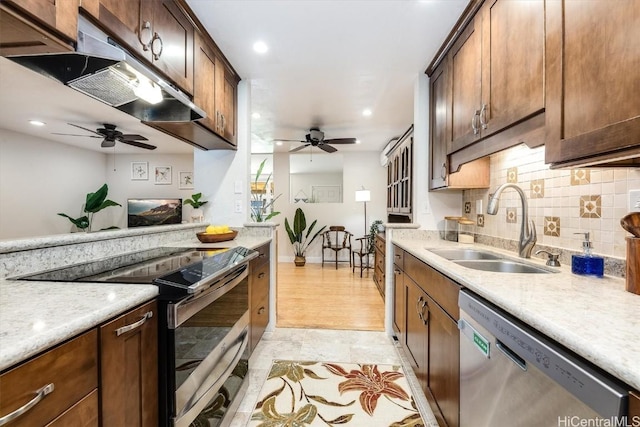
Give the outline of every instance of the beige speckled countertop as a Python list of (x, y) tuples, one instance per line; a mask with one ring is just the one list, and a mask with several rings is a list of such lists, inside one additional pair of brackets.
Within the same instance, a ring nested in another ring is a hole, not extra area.
[[(16, 281), (0, 279), (0, 371), (94, 327), (140, 304), (155, 298), (159, 292), (155, 285), (141, 285), (105, 283)], [(212, 244), (202, 244), (194, 236), (193, 240), (187, 240), (169, 243), (164, 246), (212, 248), (243, 246), (250, 248), (254, 248), (272, 240), (262, 236), (239, 236), (231, 241)]]
[[(608, 276), (600, 278), (572, 275), (570, 265), (557, 268), (558, 273), (548, 274), (524, 274), (487, 272), (462, 267), (431, 252), (425, 248), (472, 246), (517, 259), (517, 254), (477, 244), (466, 245), (435, 239), (424, 240), (398, 239), (393, 238), (393, 242), (457, 282), (498, 306), (636, 389), (640, 391), (640, 358), (637, 352), (640, 347), (640, 296), (625, 291), (625, 280)], [(544, 262), (537, 259), (525, 260), (536, 265), (544, 266)]]

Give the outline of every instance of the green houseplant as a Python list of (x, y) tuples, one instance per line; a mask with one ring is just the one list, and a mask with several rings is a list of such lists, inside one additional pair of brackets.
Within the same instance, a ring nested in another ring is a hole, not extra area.
[(304, 266), (306, 262), (305, 253), (308, 247), (320, 234), (327, 227), (324, 226), (318, 230), (312, 236), (312, 233), (318, 220), (313, 221), (307, 231), (306, 222), (306, 218), (304, 213), (301, 208), (297, 208), (294, 216), (293, 225), (293, 229), (289, 224), (288, 219), (285, 218), (285, 228), (293, 246), (296, 266)]
[(191, 216), (193, 222), (202, 222), (204, 218), (204, 214), (201, 208), (204, 204), (208, 203), (208, 201), (201, 200), (202, 196), (202, 192), (191, 195), (191, 198), (185, 199), (184, 204), (187, 205), (191, 205), (193, 208)]
[(376, 220), (371, 223), (367, 237), (367, 249), (368, 253), (373, 253), (374, 249), (375, 237), (376, 235), (379, 231), (379, 227), (383, 222), (380, 220)]
[[(83, 209), (84, 215), (78, 218), (74, 218), (64, 213), (58, 213), (58, 215), (68, 218), (78, 229), (89, 232), (91, 231), (91, 225), (94, 214), (110, 206), (121, 206), (120, 204), (111, 200), (107, 199), (108, 187), (106, 183), (102, 187), (95, 192), (87, 194), (85, 204)], [(119, 227), (112, 226), (105, 229), (114, 229)]]
[[(256, 222), (265, 222), (281, 213), (277, 211), (272, 211), (268, 213), (269, 209), (281, 195), (280, 194), (271, 199), (268, 203), (265, 204), (262, 199), (262, 193), (258, 191), (258, 184), (262, 171), (267, 159), (265, 158), (260, 164), (255, 177), (251, 194), (251, 219)], [(268, 185), (273, 173), (270, 173), (264, 183), (265, 192), (268, 191)]]

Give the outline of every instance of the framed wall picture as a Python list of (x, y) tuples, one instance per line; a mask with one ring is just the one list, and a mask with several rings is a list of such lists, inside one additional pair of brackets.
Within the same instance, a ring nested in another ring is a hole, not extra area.
[(172, 182), (172, 170), (171, 166), (155, 166), (155, 184), (166, 185), (170, 185)]
[(194, 188), (193, 183), (193, 172), (187, 171), (183, 171), (179, 172), (179, 189), (192, 189)]
[(149, 180), (148, 173), (148, 162), (131, 162), (131, 180)]

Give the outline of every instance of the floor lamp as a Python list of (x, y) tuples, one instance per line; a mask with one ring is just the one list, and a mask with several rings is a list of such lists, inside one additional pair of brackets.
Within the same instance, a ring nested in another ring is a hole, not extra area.
[(367, 221), (366, 208), (367, 202), (371, 201), (370, 196), (370, 191), (365, 189), (363, 186), (362, 190), (356, 190), (355, 199), (356, 202), (364, 202), (364, 234), (366, 237), (367, 233)]

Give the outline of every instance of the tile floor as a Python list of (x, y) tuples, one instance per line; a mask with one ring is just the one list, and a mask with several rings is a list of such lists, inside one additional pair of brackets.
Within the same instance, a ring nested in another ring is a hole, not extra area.
[[(410, 384), (419, 409), (427, 427), (439, 427), (422, 392), (418, 392), (419, 386), (402, 350), (383, 332), (340, 330), (277, 328), (272, 332), (266, 332), (254, 351), (250, 359), (249, 388), (231, 424), (232, 427), (245, 427), (249, 420), (259, 392), (274, 359), (361, 363), (398, 364), (402, 365)], [(381, 426), (366, 426), (370, 427), (383, 427)]]

